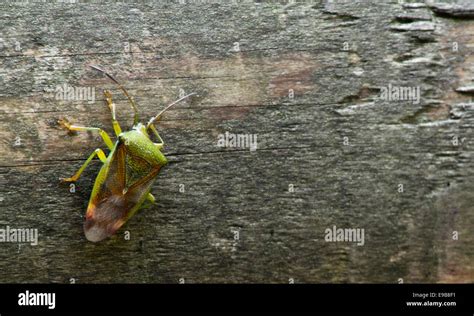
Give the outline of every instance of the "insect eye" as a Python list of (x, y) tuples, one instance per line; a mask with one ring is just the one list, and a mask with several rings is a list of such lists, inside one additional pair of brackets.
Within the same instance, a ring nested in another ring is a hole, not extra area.
[(130, 139), (126, 138), (122, 136), (119, 136), (119, 142), (125, 144), (127, 146), (131, 145), (130, 144)]
[(129, 140), (124, 137), (125, 136), (119, 135), (118, 138), (119, 142), (125, 144), (125, 145), (129, 145)]

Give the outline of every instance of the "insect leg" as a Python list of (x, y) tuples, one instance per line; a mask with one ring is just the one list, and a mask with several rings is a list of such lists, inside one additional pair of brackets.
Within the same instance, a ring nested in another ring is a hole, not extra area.
[(98, 156), (102, 163), (104, 163), (107, 159), (104, 152), (100, 149), (96, 149), (88, 158), (78, 171), (71, 177), (69, 178), (62, 178), (61, 181), (66, 182), (73, 182), (77, 180), (88, 165), (96, 155)]
[(99, 128), (91, 127), (84, 127), (80, 126), (72, 125), (65, 119), (62, 119), (58, 121), (60, 125), (71, 131), (95, 131), (99, 132), (100, 135), (109, 149), (112, 150), (114, 145), (113, 144), (108, 134), (103, 130)]
[(154, 203), (156, 199), (155, 198), (151, 193), (148, 193), (147, 197), (147, 201), (148, 200), (152, 203)]
[(154, 125), (150, 125), (150, 127), (149, 127), (153, 132), (155, 134), (159, 141), (159, 143), (154, 143), (158, 148), (159, 149), (163, 148), (164, 144), (164, 142), (161, 138)]
[(115, 109), (115, 103), (113, 103), (112, 99), (112, 95), (109, 90), (104, 90), (104, 95), (108, 106), (111, 111), (113, 128), (116, 135), (117, 137), (122, 131), (118, 121), (116, 120)]
[(155, 201), (155, 197), (150, 193), (148, 193), (146, 199), (146, 200), (140, 207), (140, 209), (144, 209), (148, 208), (153, 205), (154, 205)]

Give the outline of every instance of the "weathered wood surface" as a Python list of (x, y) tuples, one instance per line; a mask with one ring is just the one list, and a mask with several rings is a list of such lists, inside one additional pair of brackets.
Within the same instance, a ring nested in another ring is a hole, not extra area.
[[(473, 7), (462, 1), (455, 5), (436, 3), (401, 4), (397, 1), (331, 1), (297, 3), (221, 3), (93, 4), (0, 4), (0, 223), (0, 227), (37, 228), (40, 234), (37, 246), (0, 243), (0, 282), (144, 282), (273, 282), (377, 282), (474, 282), (474, 194), (473, 131), (474, 26)], [(131, 113), (125, 99), (108, 79), (88, 67), (91, 63), (100, 65), (114, 73), (136, 99), (145, 120), (184, 91), (200, 95), (168, 112), (159, 127), (171, 163), (161, 172), (153, 190), (158, 204), (137, 214), (112, 238), (97, 245), (84, 240), (82, 221), (99, 163), (95, 161), (78, 181), (75, 194), (57, 178), (72, 175), (96, 147), (106, 148), (92, 133), (68, 134), (56, 125), (57, 118), (66, 117), (76, 124), (102, 127), (112, 134), (109, 112), (98, 92), (105, 88), (113, 90), (121, 126), (131, 126)], [(365, 228), (365, 245), (324, 242), (325, 229), (335, 225), (341, 228)], [(258, 135), (258, 151), (217, 147), (217, 136), (226, 132)], [(384, 101), (380, 97), (381, 87), (396, 86), (421, 87), (421, 103)], [(97, 88), (96, 102), (55, 100), (55, 88), (64, 85)], [(453, 231), (459, 232), (459, 240), (452, 240)], [(131, 240), (124, 240), (125, 231), (130, 231)], [(234, 240), (234, 231), (239, 231), (239, 240)], [(287, 97), (293, 88), (294, 99)]]

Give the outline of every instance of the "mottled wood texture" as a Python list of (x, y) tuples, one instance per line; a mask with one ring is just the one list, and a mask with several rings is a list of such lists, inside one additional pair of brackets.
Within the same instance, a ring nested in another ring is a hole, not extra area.
[[(37, 228), (40, 234), (38, 246), (0, 243), (0, 282), (98, 282), (230, 282), (327, 282), (474, 282), (474, 140), (473, 85), (474, 71), (474, 11), (465, 0), (453, 5), (432, 2), (401, 4), (397, 1), (331, 1), (297, 3), (238, 3), (170, 4), (0, 4), (0, 184), (0, 227)], [(145, 120), (178, 97), (180, 90), (198, 93), (198, 97), (168, 112), (159, 127), (171, 163), (161, 171), (153, 190), (158, 204), (137, 214), (112, 238), (96, 245), (85, 240), (82, 229), (83, 215), (100, 162), (95, 161), (78, 182), (75, 194), (57, 178), (72, 175), (96, 147), (106, 148), (93, 133), (69, 134), (57, 126), (57, 118), (66, 117), (76, 124), (102, 127), (112, 133), (109, 112), (99, 92), (111, 88), (118, 107), (118, 118), (124, 127), (130, 126), (132, 117), (127, 101), (107, 78), (88, 67), (95, 63), (113, 72), (135, 98)], [(365, 228), (365, 245), (324, 242), (324, 230), (331, 226)], [(217, 147), (217, 136), (226, 132), (258, 135), (258, 151)], [(96, 102), (55, 100), (55, 88), (62, 84), (96, 88)], [(381, 87), (394, 86), (421, 87), (420, 104), (381, 100)], [(453, 231), (459, 232), (459, 241), (451, 238)], [(130, 231), (131, 240), (124, 240), (125, 231)], [(233, 240), (237, 229), (241, 238)]]

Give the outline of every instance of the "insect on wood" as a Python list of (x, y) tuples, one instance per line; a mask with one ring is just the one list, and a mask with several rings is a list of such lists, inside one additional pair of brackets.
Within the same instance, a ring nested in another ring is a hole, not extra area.
[[(97, 66), (90, 66), (103, 73), (118, 85), (127, 98), (134, 112), (134, 123), (131, 130), (123, 132), (115, 116), (115, 105), (112, 100), (112, 95), (108, 90), (104, 91), (105, 100), (112, 114), (112, 124), (117, 140), (114, 144), (109, 136), (104, 130), (94, 127), (83, 127), (70, 124), (65, 118), (58, 121), (60, 125), (71, 131), (94, 131), (99, 133), (110, 151), (108, 156), (100, 149), (96, 149), (72, 177), (60, 179), (65, 182), (75, 182), (96, 155), (103, 164), (96, 178), (87, 208), (84, 225), (84, 234), (89, 241), (96, 242), (103, 240), (112, 235), (141, 208), (146, 200), (153, 203), (155, 199), (150, 192), (152, 185), (160, 170), (168, 161), (161, 151), (164, 143), (154, 125), (169, 108), (194, 94), (185, 95), (167, 106), (160, 112), (149, 120), (147, 124), (142, 124), (139, 120), (138, 110), (133, 99), (122, 85), (109, 74)], [(151, 135), (155, 136), (158, 142), (153, 141)]]

